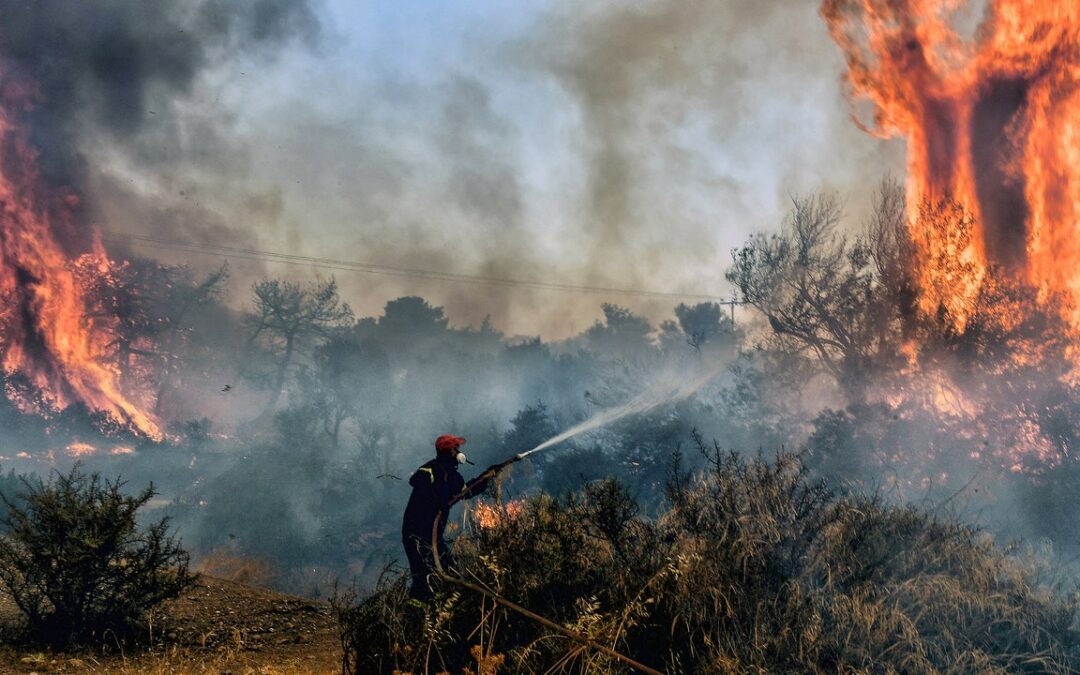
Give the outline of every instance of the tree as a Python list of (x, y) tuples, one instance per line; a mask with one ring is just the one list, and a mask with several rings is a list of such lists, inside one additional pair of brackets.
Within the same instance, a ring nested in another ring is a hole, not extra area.
[(98, 473), (85, 474), (77, 463), (67, 474), (58, 473), (46, 483), (23, 480), (25, 491), (17, 495), (17, 500), (1, 494), (9, 512), (3, 522), (9, 532), (0, 541), (0, 580), (26, 618), (31, 636), (57, 646), (100, 640), (108, 631), (123, 636), (134, 630), (148, 610), (167, 599), (176, 597), (195, 581), (188, 573), (188, 556), (168, 533), (168, 518), (139, 530), (135, 513), (156, 495), (153, 485), (133, 496), (124, 494), (124, 482), (102, 480)]
[(175, 377), (183, 362), (180, 352), (180, 346), (183, 341), (185, 322), (194, 309), (219, 297), (229, 274), (227, 265), (223, 265), (216, 271), (209, 274), (201, 281), (196, 281), (189, 273), (182, 276), (173, 283), (170, 288), (168, 308), (164, 316), (164, 342), (161, 346), (161, 363), (154, 409), (155, 415), (161, 415), (163, 402), (173, 383)]
[(685, 337), (687, 343), (696, 350), (700, 351), (707, 346), (716, 346), (722, 336), (726, 336), (728, 344), (733, 343), (737, 337), (735, 326), (731, 318), (724, 316), (721, 306), (714, 302), (705, 302), (690, 306), (680, 303), (674, 310), (680, 328)]
[(321, 429), (329, 439), (331, 449), (338, 449), (342, 426), (350, 420), (359, 420), (367, 408), (371, 412), (381, 411), (389, 386), (386, 355), (380, 346), (370, 339), (360, 343), (352, 336), (333, 336), (315, 350), (313, 367), (306, 370), (301, 381), (305, 404), (310, 406), (320, 421)]
[(219, 298), (229, 274), (226, 264), (200, 280), (187, 266), (171, 266), (141, 259), (104, 263), (94, 256), (84, 256), (75, 262), (75, 271), (89, 301), (91, 320), (108, 326), (112, 341), (108, 344), (110, 355), (122, 372), (135, 372), (145, 375), (139, 385), (148, 387), (145, 395), (154, 399), (154, 414), (160, 416), (164, 411), (164, 403), (173, 389), (186, 361), (190, 360), (188, 339), (192, 331), (189, 326), (194, 310)]
[(604, 323), (598, 321), (584, 333), (588, 347), (602, 355), (614, 358), (636, 357), (648, 352), (653, 346), (650, 335), (654, 329), (646, 318), (634, 314), (628, 309), (609, 303), (605, 303), (601, 306), (604, 316)]
[(422, 298), (415, 296), (406, 296), (389, 301), (385, 306), (383, 315), (377, 321), (377, 337), (384, 346), (397, 345), (401, 351), (410, 351), (429, 344), (434, 340), (445, 336), (448, 330), (448, 319), (445, 315), (443, 308), (432, 306)]
[(674, 310), (680, 327), (685, 335), (689, 345), (698, 350), (712, 338), (721, 332), (722, 311), (718, 303), (700, 303), (692, 307), (681, 303)]
[(503, 454), (509, 455), (527, 451), (556, 435), (557, 431), (555, 423), (550, 416), (546, 405), (542, 402), (538, 402), (534, 405), (527, 405), (517, 413), (511, 421), (511, 430), (506, 433), (502, 440)]
[(906, 221), (898, 205), (903, 205), (902, 191), (897, 184), (886, 181), (879, 192), (873, 219), (864, 236), (850, 239), (838, 231), (843, 211), (837, 199), (828, 195), (797, 199), (781, 233), (769, 236), (757, 235), (734, 253), (734, 264), (725, 275), (737, 288), (743, 300), (764, 314), (772, 330), (772, 346), (789, 354), (809, 354), (823, 370), (833, 377), (853, 400), (861, 398), (865, 386), (882, 372), (900, 372), (903, 358), (900, 354), (905, 319), (911, 315), (915, 295), (909, 273)]
[(328, 282), (318, 282), (305, 286), (282, 280), (266, 280), (254, 285), (254, 311), (248, 318), (251, 344), (261, 343), (275, 360), (270, 386), (270, 395), (264, 415), (273, 411), (284, 388), (287, 376), (298, 350), (314, 338), (327, 338), (334, 329), (344, 326), (353, 316), (351, 308), (340, 300), (335, 280), (331, 278)]

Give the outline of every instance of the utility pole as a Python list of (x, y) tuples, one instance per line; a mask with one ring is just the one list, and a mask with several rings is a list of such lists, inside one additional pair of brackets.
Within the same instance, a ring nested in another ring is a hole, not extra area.
[(730, 310), (730, 318), (733, 327), (735, 324), (735, 309), (736, 305), (742, 306), (740, 305), (748, 304), (744, 301), (740, 301), (734, 296), (727, 301), (722, 303), (728, 305)]

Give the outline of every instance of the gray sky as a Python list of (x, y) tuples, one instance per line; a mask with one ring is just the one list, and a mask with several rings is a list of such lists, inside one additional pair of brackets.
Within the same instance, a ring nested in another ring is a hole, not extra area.
[[(125, 143), (104, 132), (81, 135), (95, 219), (101, 227), (203, 243), (234, 245), (412, 268), (578, 284), (728, 295), (723, 277), (732, 250), (752, 232), (777, 227), (790, 194), (835, 188), (847, 199), (855, 223), (880, 177), (903, 172), (902, 147), (867, 137), (851, 124), (839, 84), (844, 65), (811, 0), (564, 2), (474, 0), (464, 3), (407, 0), (327, 1), (313, 5), (320, 28), (266, 50), (220, 51), (181, 94), (161, 95), (171, 126), (154, 127), (156, 113)], [(388, 299), (414, 293), (446, 307), (454, 325), (478, 324), (487, 313), (507, 333), (563, 337), (591, 325), (603, 301), (618, 302), (657, 321), (670, 317), (674, 300), (567, 293), (335, 272), (347, 300), (362, 314), (377, 313)], [(242, 303), (253, 280), (267, 274), (304, 278), (327, 271), (234, 261), (233, 302)], [(221, 258), (145, 249), (147, 254), (209, 268)]]

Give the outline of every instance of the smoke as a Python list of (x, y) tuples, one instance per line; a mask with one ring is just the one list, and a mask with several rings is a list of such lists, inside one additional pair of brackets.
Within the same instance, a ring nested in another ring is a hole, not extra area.
[(33, 105), (20, 119), (38, 153), (43, 177), (49, 185), (75, 188), (82, 199), (84, 220), (115, 229), (199, 234), (199, 238), (251, 239), (251, 235), (229, 228), (223, 215), (169, 185), (171, 167), (200, 165), (199, 171), (219, 173), (225, 161), (236, 162), (242, 155), (230, 137), (229, 119), (210, 98), (204, 75), (216, 65), (242, 58), (268, 58), (289, 42), (315, 45), (321, 30), (310, 0), (260, 0), (238, 3), (221, 0), (179, 1), (108, 0), (90, 3), (47, 0), (32, 3), (4, 0), (0, 1), (0, 57), (5, 81), (25, 83), (34, 91)]
[[(779, 222), (789, 194), (829, 186), (856, 193), (890, 167), (898, 153), (850, 128), (836, 78), (843, 65), (810, 3), (684, 3), (656, 0), (628, 7), (617, 3), (557, 4), (554, 9), (528, 10), (512, 25), (495, 15), (483, 29), (411, 24), (403, 36), (360, 35), (355, 42), (323, 37), (319, 52), (296, 52), (257, 74), (219, 58), (171, 99), (174, 134), (159, 128), (162, 105), (147, 105), (136, 138), (115, 146), (116, 132), (84, 136), (98, 166), (91, 183), (96, 220), (115, 230), (168, 232), (171, 238), (235, 244), (257, 239), (258, 247), (486, 276), (560, 281), (577, 284), (727, 294), (722, 271), (748, 232)], [(602, 301), (619, 302), (656, 320), (670, 312), (669, 302), (599, 294), (573, 294), (338, 273), (344, 295), (360, 312), (373, 313), (399, 295), (421, 295), (445, 307), (456, 320), (475, 326), (490, 313), (503, 331), (556, 338), (573, 335), (594, 322)], [(234, 305), (244, 305), (251, 280), (259, 275), (310, 277), (312, 270), (276, 266), (251, 270), (234, 264)], [(203, 39), (203, 53), (235, 52), (237, 41), (264, 53), (268, 43), (222, 36)], [(319, 15), (325, 25), (378, 20), (358, 10), (359, 15)], [(299, 30), (274, 40), (311, 41), (311, 31)], [(175, 252), (146, 251), (182, 262)]]
[[(766, 3), (754, 2), (694, 3), (662, 0), (644, 3), (601, 5), (589, 13), (567, 9), (534, 49), (579, 105), (586, 139), (583, 147), (586, 181), (582, 229), (587, 232), (590, 270), (609, 281), (614, 275), (611, 250), (619, 251), (618, 261), (630, 261), (636, 283), (656, 282), (656, 270), (676, 284), (678, 265), (688, 263), (695, 269), (728, 264), (727, 253), (751, 230), (770, 225), (792, 191), (821, 189), (823, 181), (835, 181), (846, 191), (869, 192), (863, 176), (836, 167), (865, 165), (864, 146), (848, 128), (828, 64), (839, 64), (810, 3)], [(554, 32), (570, 37), (555, 41)], [(673, 240), (686, 245), (670, 247)]]
[(311, 42), (318, 36), (318, 24), (307, 0), (262, 0), (240, 3), (206, 0), (199, 2), (118, 0), (90, 3), (76, 3), (54, 0), (29, 3), (7, 0), (0, 2), (2, 22), (2, 53), (8, 69), (31, 80), (41, 94), (30, 116), (32, 139), (41, 152), (46, 174), (56, 183), (79, 183), (86, 158), (80, 154), (84, 134), (106, 133), (111, 141), (147, 153), (136, 141), (153, 120), (156, 158), (148, 155), (143, 159), (161, 159), (173, 154), (181, 143), (179, 101), (192, 93), (198, 77), (213, 61), (251, 50), (269, 51), (292, 38)]
[[(586, 177), (585, 195), (586, 213), (585, 229), (591, 233), (590, 249), (594, 258), (601, 258), (625, 240), (633, 240), (646, 225), (637, 216), (642, 202), (635, 197), (635, 189), (647, 186), (649, 163), (664, 160), (661, 153), (673, 151), (672, 140), (660, 138), (655, 132), (642, 139), (642, 126), (663, 117), (685, 113), (672, 105), (677, 97), (686, 105), (708, 101), (710, 84), (737, 77), (741, 69), (738, 63), (712, 62), (699, 51), (701, 38), (710, 31), (715, 12), (702, 3), (671, 3), (604, 11), (570, 27), (573, 49), (552, 53), (546, 47), (542, 48), (550, 69), (578, 100), (584, 122)], [(569, 23), (566, 16), (558, 24)]]
[[(361, 260), (487, 276), (550, 280), (601, 286), (727, 293), (722, 271), (748, 231), (778, 223), (789, 193), (831, 186), (852, 193), (888, 169), (898, 153), (850, 129), (835, 78), (843, 65), (810, 3), (674, 2), (559, 4), (549, 10), (526, 9), (515, 23), (494, 15), (484, 28), (412, 23), (403, 39), (364, 33), (364, 23), (405, 9), (353, 10), (297, 0), (141, 4), (115, 0), (101, 4), (7, 2), (6, 58), (42, 88), (32, 130), (54, 181), (74, 185), (86, 196), (86, 216), (105, 229)], [(669, 312), (668, 301), (338, 274), (345, 296), (360, 312), (372, 313), (398, 295), (424, 295), (472, 326), (491, 313), (509, 333), (567, 337), (592, 324), (602, 301), (617, 301), (656, 319)], [(233, 305), (244, 307), (252, 280), (269, 275), (309, 277), (311, 269), (233, 262)], [(139, 247), (135, 252), (215, 268), (220, 259)]]

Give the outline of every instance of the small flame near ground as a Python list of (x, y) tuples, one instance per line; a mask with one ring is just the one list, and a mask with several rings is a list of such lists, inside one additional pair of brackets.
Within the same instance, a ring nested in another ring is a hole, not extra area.
[(501, 525), (512, 522), (522, 514), (524, 509), (524, 500), (511, 500), (503, 504), (478, 501), (472, 505), (470, 514), (475, 524), (481, 529), (492, 529)]

